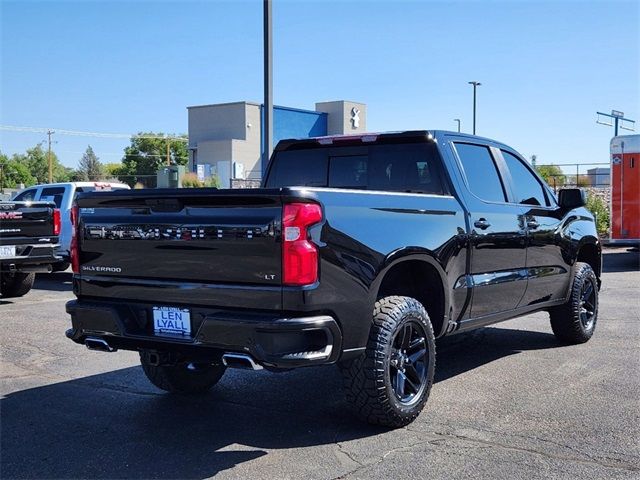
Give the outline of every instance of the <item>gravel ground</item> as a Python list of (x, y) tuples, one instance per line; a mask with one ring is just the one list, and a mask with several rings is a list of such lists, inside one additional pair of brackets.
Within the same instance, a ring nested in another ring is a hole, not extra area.
[(540, 313), (439, 341), (437, 377), (428, 405), (418, 419), (407, 428), (391, 431), (360, 424), (348, 414), (336, 367), (302, 369), (282, 374), (263, 372), (228, 371), (219, 385), (208, 394), (196, 398), (166, 395), (149, 384), (138, 365), (137, 353), (125, 352), (110, 354), (89, 351), (63, 337), (69, 322), (63, 304), (72, 297), (69, 273), (40, 276), (34, 290), (22, 299), (0, 300), (0, 406), (1, 422), (0, 477), (5, 478), (319, 478), (428, 478), (537, 479), (548, 478), (607, 479), (640, 478), (640, 277), (637, 251), (606, 250), (599, 322), (594, 338), (585, 345), (565, 347), (558, 344), (552, 335), (546, 313)]

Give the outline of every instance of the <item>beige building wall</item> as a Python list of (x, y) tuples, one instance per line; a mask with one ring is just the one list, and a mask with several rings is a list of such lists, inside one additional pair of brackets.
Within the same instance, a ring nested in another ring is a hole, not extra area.
[(245, 178), (261, 178), (261, 109), (260, 105), (247, 103), (246, 108), (246, 122), (247, 126), (246, 133), (246, 140), (243, 142), (234, 142), (234, 151), (233, 160), (243, 162), (245, 174)]
[(234, 103), (188, 107), (190, 162), (190, 169), (194, 169), (194, 163), (212, 165), (214, 171), (220, 179), (224, 187), (228, 186), (233, 173), (233, 161), (242, 163), (246, 178), (261, 178), (260, 149), (260, 105), (249, 102), (236, 102)]
[(327, 124), (328, 135), (339, 135), (363, 133), (367, 131), (366, 122), (366, 118), (367, 108), (366, 104), (350, 101), (333, 101), (329, 102), (320, 102), (316, 103), (316, 111), (328, 113), (328, 126)]
[[(196, 106), (188, 107), (189, 146), (195, 148), (200, 141), (238, 139), (245, 139), (247, 134), (246, 129), (247, 118), (246, 117), (247, 102), (235, 102), (225, 104)], [(215, 124), (215, 129), (210, 128)]]
[[(189, 170), (194, 172), (196, 164), (211, 164), (213, 174), (217, 174), (225, 188), (229, 186), (232, 178), (238, 177), (234, 173), (234, 161), (243, 165), (243, 178), (248, 179), (260, 179), (262, 175), (261, 154), (261, 104), (250, 102), (236, 102), (231, 103), (188, 107), (190, 163)], [(366, 119), (367, 107), (364, 103), (340, 100), (342, 101), (320, 102), (316, 104), (316, 111), (327, 113), (327, 134), (332, 135), (366, 133)]]
[(227, 187), (230, 183), (231, 170), (230, 165), (233, 153), (232, 145), (232, 141), (228, 140), (217, 140), (213, 141), (204, 141), (197, 144), (196, 162), (202, 164), (206, 163), (212, 165), (212, 172), (218, 176), (223, 186)]

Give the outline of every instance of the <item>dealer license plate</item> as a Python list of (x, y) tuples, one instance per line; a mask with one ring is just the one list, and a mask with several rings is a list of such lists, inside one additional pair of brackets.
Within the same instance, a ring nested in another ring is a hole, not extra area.
[(11, 258), (16, 256), (16, 247), (14, 246), (0, 246), (0, 258)]
[(154, 330), (155, 334), (168, 335), (176, 335), (187, 336), (191, 335), (191, 325), (189, 309), (173, 307), (155, 306), (153, 308)]

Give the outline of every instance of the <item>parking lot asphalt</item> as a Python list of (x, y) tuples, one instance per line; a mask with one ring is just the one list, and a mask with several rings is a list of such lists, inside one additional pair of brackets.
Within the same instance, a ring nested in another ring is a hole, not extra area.
[(561, 346), (552, 335), (546, 313), (535, 314), (439, 341), (435, 382), (428, 405), (416, 421), (405, 429), (391, 430), (367, 426), (353, 419), (347, 410), (336, 367), (310, 368), (284, 373), (229, 371), (211, 392), (199, 397), (173, 396), (156, 389), (144, 378), (135, 352), (95, 353), (64, 338), (69, 322), (63, 304), (73, 297), (69, 272), (38, 277), (34, 290), (23, 298), (0, 300), (0, 478), (13, 478), (301, 478), (325, 479), (342, 478), (464, 478), (533, 479), (552, 478), (605, 479), (640, 478), (640, 277), (637, 251), (606, 250), (598, 326), (592, 341), (580, 346)]

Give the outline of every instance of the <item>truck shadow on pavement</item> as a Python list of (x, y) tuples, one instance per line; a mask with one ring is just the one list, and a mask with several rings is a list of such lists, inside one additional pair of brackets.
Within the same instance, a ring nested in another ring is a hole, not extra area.
[(64, 271), (66, 272), (61, 272), (38, 274), (37, 273), (36, 278), (33, 289), (39, 290), (58, 291), (56, 292), (72, 291), (72, 283), (73, 273)]
[(606, 250), (603, 253), (603, 270), (605, 273), (620, 272), (640, 271), (640, 253), (636, 250), (631, 250), (624, 248), (626, 249)]
[[(341, 388), (341, 379), (337, 369), (332, 367), (303, 369), (281, 374), (262, 372), (228, 371), (218, 386), (206, 395), (191, 397), (164, 394), (150, 385), (138, 366), (10, 393), (0, 401), (1, 469), (3, 478), (203, 478), (268, 454), (268, 450), (323, 445), (381, 434), (387, 430), (361, 424), (349, 414)], [(525, 351), (559, 347), (552, 334), (503, 328), (486, 328), (477, 331), (448, 338), (439, 343), (437, 382), (472, 371), (489, 362)], [(327, 450), (309, 453), (310, 464), (326, 462)]]

